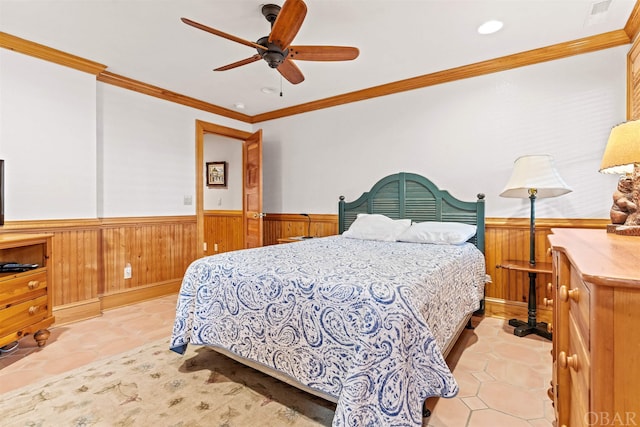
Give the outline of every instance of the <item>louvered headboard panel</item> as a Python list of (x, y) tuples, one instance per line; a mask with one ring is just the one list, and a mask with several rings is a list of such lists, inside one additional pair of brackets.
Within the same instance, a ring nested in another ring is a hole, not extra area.
[(465, 202), (451, 196), (447, 191), (438, 189), (431, 181), (424, 177), (416, 174), (403, 172), (385, 177), (376, 183), (369, 191), (362, 194), (359, 198), (352, 202), (345, 202), (344, 197), (340, 196), (339, 207), (339, 233), (344, 232), (356, 218), (358, 213), (382, 214), (394, 219), (404, 219), (408, 218), (416, 222), (431, 221), (448, 221), (472, 224), (477, 226), (477, 234), (469, 241), (475, 244), (484, 254), (485, 236), (485, 205), (484, 194), (478, 194), (476, 202)]

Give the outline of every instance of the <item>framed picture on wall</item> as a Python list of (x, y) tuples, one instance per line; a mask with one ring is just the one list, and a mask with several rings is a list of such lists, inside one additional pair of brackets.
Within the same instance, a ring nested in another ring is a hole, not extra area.
[(227, 187), (227, 161), (219, 161), (217, 162), (206, 162), (206, 170), (207, 186), (212, 187)]

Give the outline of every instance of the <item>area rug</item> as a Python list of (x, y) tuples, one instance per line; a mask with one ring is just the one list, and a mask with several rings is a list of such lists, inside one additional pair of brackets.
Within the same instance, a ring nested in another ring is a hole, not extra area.
[(5, 426), (179, 426), (186, 427), (209, 426), (227, 427), (266, 426), (330, 426), (335, 408), (334, 404), (315, 397), (232, 360), (208, 348), (190, 345), (185, 354), (180, 355), (168, 350), (168, 340), (164, 339), (133, 350), (105, 359), (11, 392), (0, 395), (0, 425)]

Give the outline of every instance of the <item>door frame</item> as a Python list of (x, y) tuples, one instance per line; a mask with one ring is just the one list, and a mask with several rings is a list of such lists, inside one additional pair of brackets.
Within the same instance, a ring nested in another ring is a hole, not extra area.
[[(196, 120), (196, 212), (196, 257), (200, 258), (204, 256), (204, 178), (204, 134), (214, 134), (235, 139), (242, 143), (255, 133), (232, 128), (207, 122), (200, 120)], [(242, 190), (244, 194), (244, 178)], [(243, 240), (244, 238), (244, 229), (243, 231)]]

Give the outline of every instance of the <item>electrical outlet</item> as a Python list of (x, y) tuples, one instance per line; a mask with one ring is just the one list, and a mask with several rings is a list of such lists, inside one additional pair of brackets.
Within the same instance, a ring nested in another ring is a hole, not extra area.
[(214, 243), (214, 252), (217, 252), (218, 250), (218, 244), (216, 243)]
[(132, 271), (130, 263), (127, 263), (124, 268), (124, 279), (130, 279), (132, 276)]
[(204, 242), (203, 245), (203, 250), (206, 252), (208, 248), (207, 242)]

